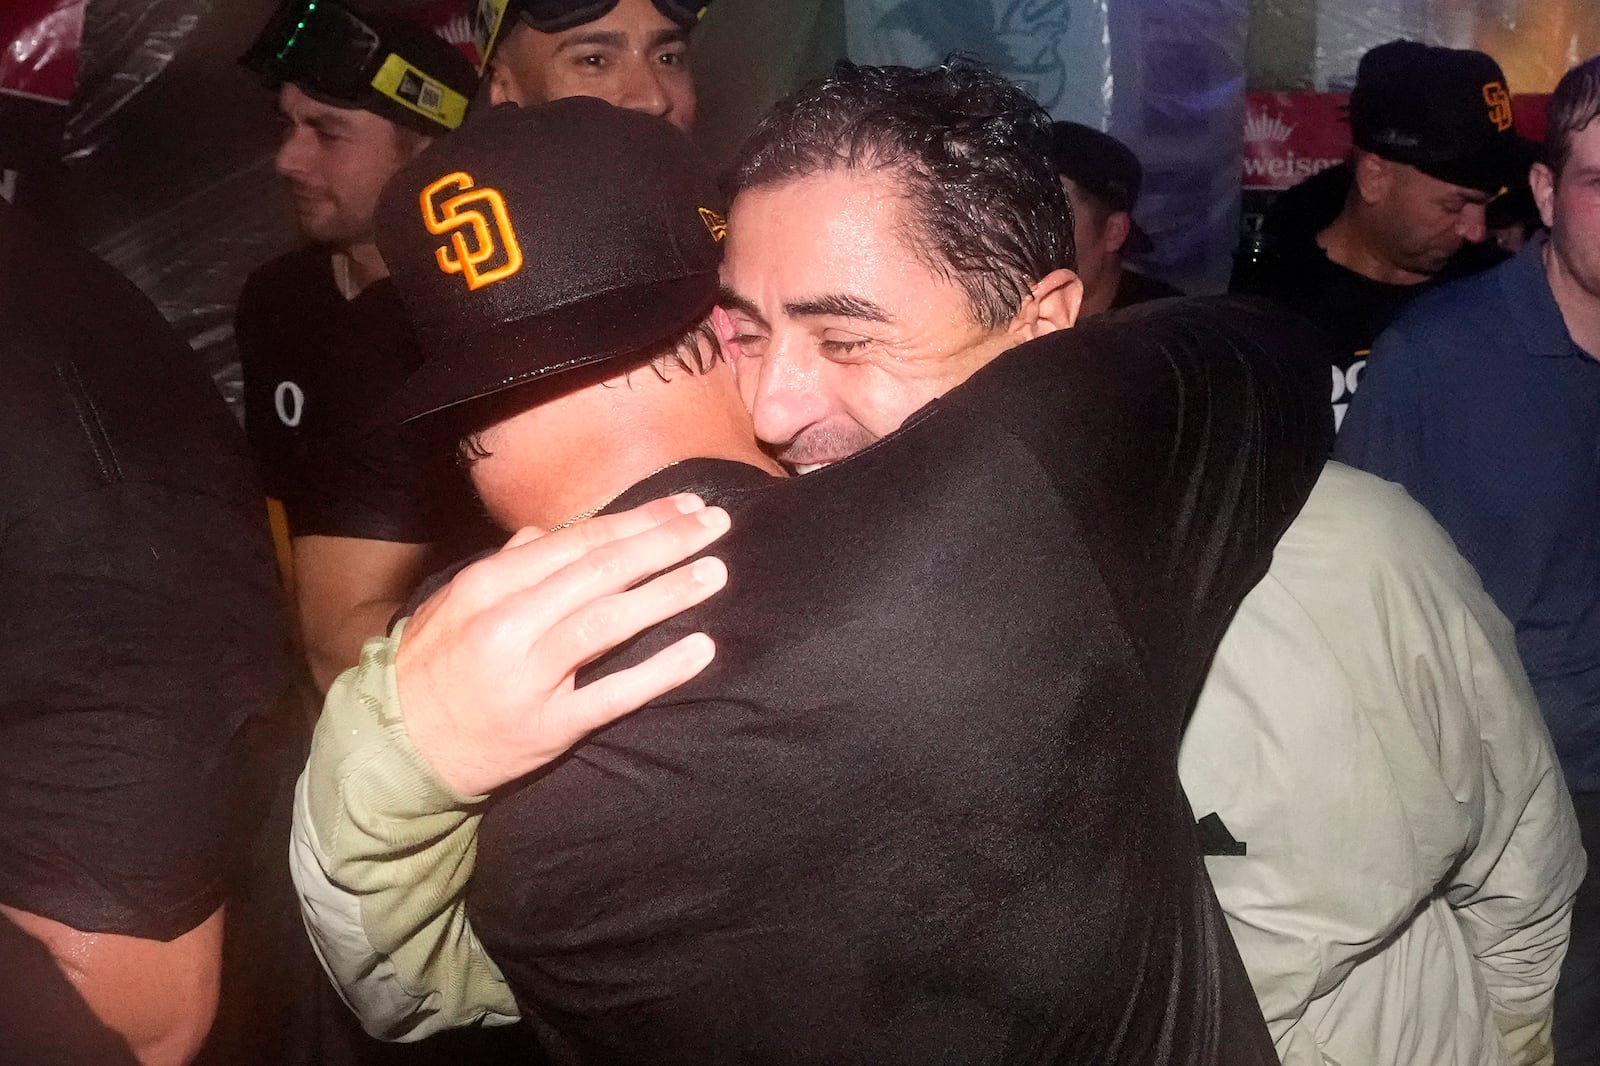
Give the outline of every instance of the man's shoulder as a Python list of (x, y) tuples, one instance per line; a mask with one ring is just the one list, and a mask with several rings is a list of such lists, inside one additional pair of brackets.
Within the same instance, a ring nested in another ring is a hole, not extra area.
[(1423, 293), (1397, 316), (1389, 331), (1391, 340), (1403, 337), (1409, 342), (1427, 347), (1430, 341), (1435, 342), (1439, 351), (1450, 351), (1452, 345), (1470, 341), (1464, 348), (1472, 351), (1481, 350), (1495, 338), (1505, 334), (1507, 308), (1506, 297), (1507, 271), (1514, 269), (1515, 260), (1511, 260), (1490, 269), (1431, 288)]
[(1291, 583), (1310, 574), (1336, 575), (1342, 582), (1365, 576), (1407, 575), (1409, 582), (1428, 574), (1453, 583), (1472, 573), (1447, 535), (1430, 514), (1399, 485), (1342, 463), (1329, 461), (1304, 506), (1279, 543), (1268, 572)]
[(239, 305), (241, 313), (276, 306), (293, 307), (309, 296), (324, 296), (338, 293), (334, 286), (330, 258), (325, 250), (309, 245), (292, 250), (258, 267), (248, 275), (240, 294)]

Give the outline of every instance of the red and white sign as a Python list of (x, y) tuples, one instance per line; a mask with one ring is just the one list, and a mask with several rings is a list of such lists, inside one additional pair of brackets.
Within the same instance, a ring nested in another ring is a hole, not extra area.
[(0, 92), (54, 104), (67, 104), (71, 101), (77, 76), (86, 0), (3, 0), (0, 4)]
[(1312, 175), (1344, 161), (1350, 148), (1350, 134), (1344, 111), (1347, 93), (1247, 93), (1242, 187), (1247, 190), (1280, 190), (1290, 188)]
[[(1242, 187), (1246, 190), (1274, 191), (1286, 189), (1319, 172), (1344, 161), (1352, 144), (1346, 112), (1348, 93), (1268, 93), (1247, 93)], [(1518, 134), (1537, 141), (1543, 137), (1549, 97), (1545, 94), (1517, 94), (1512, 101)]]

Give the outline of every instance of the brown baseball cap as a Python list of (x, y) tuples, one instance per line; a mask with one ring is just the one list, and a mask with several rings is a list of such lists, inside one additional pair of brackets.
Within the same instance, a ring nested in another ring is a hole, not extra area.
[(1532, 162), (1525, 143), (1515, 132), (1509, 91), (1501, 67), (1488, 55), (1479, 51), (1432, 46), (1413, 41), (1399, 40), (1375, 47), (1363, 56), (1349, 102), (1349, 116), (1354, 144), (1389, 160), (1407, 164), (1451, 184), (1493, 193), (1517, 182)]
[(715, 301), (725, 223), (712, 169), (686, 135), (663, 120), (584, 96), (524, 108), (502, 107), (476, 117), (420, 154), (391, 180), (380, 199), (375, 222), (378, 247), (419, 338), (424, 364), (398, 389), (379, 419), (387, 423), (409, 420), (601, 360), (646, 352), (673, 340), (708, 313)]

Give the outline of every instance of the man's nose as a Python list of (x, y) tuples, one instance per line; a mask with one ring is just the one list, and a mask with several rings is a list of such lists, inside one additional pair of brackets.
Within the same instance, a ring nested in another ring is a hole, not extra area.
[[(743, 393), (751, 409), (752, 420), (757, 437), (768, 445), (783, 446), (792, 441), (809, 426), (821, 420), (825, 407), (816, 371), (775, 346), (763, 358), (742, 360), (739, 366)], [(748, 384), (751, 377), (755, 378), (753, 390)]]
[(304, 176), (307, 168), (308, 150), (310, 133), (306, 130), (290, 128), (284, 134), (274, 158), (275, 171), (281, 176), (292, 179)]
[(1468, 204), (1463, 210), (1458, 228), (1458, 232), (1465, 241), (1475, 244), (1481, 243), (1487, 239), (1486, 205), (1476, 204)]
[(659, 66), (647, 59), (629, 60), (624, 66), (620, 106), (658, 117), (666, 117), (672, 106), (671, 97), (662, 85)]

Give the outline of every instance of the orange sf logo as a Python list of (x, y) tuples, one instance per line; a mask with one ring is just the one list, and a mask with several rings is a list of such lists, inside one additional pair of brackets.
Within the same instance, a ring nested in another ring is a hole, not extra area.
[[(471, 290), (511, 277), (523, 266), (523, 254), (511, 224), (502, 193), (492, 188), (476, 188), (470, 174), (458, 171), (441, 177), (422, 190), (419, 198), (423, 219), (429, 232), (439, 236), (449, 235), (449, 244), (436, 250), (438, 266), (444, 273), (462, 274)], [(485, 265), (497, 261), (498, 265), (485, 269)]]
[(1499, 131), (1509, 130), (1513, 125), (1513, 113), (1510, 95), (1504, 84), (1498, 81), (1492, 81), (1484, 85), (1482, 92), (1484, 101), (1489, 107), (1489, 118)]

